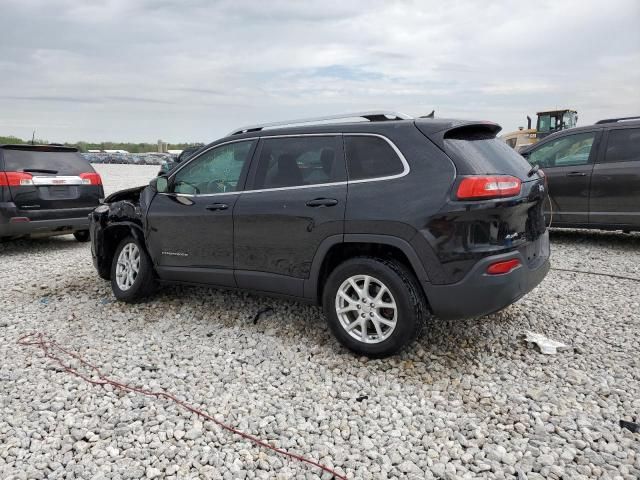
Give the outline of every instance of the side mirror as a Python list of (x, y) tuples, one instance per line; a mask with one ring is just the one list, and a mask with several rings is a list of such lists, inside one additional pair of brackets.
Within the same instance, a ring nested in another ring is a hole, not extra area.
[(168, 192), (168, 178), (165, 176), (159, 176), (149, 181), (149, 185), (152, 189), (158, 193), (164, 193)]

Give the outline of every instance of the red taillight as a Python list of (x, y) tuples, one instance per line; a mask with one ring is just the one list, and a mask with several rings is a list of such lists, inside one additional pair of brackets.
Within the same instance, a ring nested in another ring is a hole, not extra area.
[(93, 172), (89, 173), (82, 173), (78, 176), (83, 179), (83, 184), (92, 185), (102, 185), (102, 181), (100, 176), (98, 173)]
[(463, 178), (458, 187), (457, 192), (457, 198), (463, 200), (482, 199), (506, 197), (514, 196), (519, 194), (521, 189), (521, 180), (512, 176), (472, 176)]
[(514, 269), (521, 265), (520, 260), (516, 259), (512, 259), (510, 260), (497, 262), (492, 264), (487, 268), (486, 273), (493, 275), (509, 273)]
[(0, 172), (0, 186), (20, 186), (33, 185), (32, 175), (27, 173), (21, 172)]

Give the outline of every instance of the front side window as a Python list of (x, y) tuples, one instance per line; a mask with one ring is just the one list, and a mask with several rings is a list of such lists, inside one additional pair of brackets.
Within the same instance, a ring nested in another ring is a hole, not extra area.
[(533, 165), (538, 165), (543, 168), (583, 165), (588, 164), (591, 151), (596, 133), (590, 132), (588, 133), (571, 135), (556, 139), (532, 151), (529, 156), (528, 161)]
[(253, 189), (277, 188), (312, 185), (339, 182), (345, 180), (345, 173), (339, 136), (302, 136), (298, 137), (267, 138), (263, 139)]
[(404, 165), (398, 155), (388, 142), (382, 138), (373, 136), (346, 135), (344, 138), (345, 150), (349, 180), (358, 180), (391, 176), (403, 173), (404, 169)]
[(177, 193), (197, 195), (231, 192), (236, 191), (243, 170), (248, 163), (255, 140), (231, 143), (214, 148), (201, 155), (176, 173), (173, 183), (173, 191)]
[(605, 162), (617, 162), (640, 161), (640, 129), (618, 129), (609, 131), (609, 136), (605, 158)]

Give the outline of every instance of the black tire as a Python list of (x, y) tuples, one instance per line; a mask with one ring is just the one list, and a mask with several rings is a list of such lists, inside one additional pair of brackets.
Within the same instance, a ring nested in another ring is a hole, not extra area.
[[(113, 292), (116, 298), (121, 301), (132, 303), (145, 298), (154, 292), (157, 286), (152, 263), (145, 249), (135, 237), (131, 236), (127, 236), (121, 241), (116, 250), (112, 262), (110, 276), (111, 284)], [(125, 289), (121, 288), (118, 284), (117, 271), (118, 260), (123, 249), (130, 244), (134, 244), (138, 250), (140, 259), (138, 272), (130, 287)]]
[(88, 242), (90, 239), (90, 234), (89, 230), (80, 230), (82, 231), (77, 231), (73, 233), (73, 235), (78, 242)]
[[(323, 307), (330, 329), (341, 344), (355, 353), (374, 358), (381, 358), (395, 354), (413, 342), (419, 335), (426, 321), (427, 309), (426, 299), (417, 280), (412, 272), (399, 262), (392, 260), (368, 257), (357, 257), (346, 261), (336, 267), (327, 279), (323, 293)], [(336, 309), (336, 297), (341, 286), (349, 278), (358, 275), (368, 275), (383, 283), (390, 292), (396, 304), (397, 316), (395, 327), (387, 338), (377, 343), (366, 343), (352, 337), (341, 324)]]

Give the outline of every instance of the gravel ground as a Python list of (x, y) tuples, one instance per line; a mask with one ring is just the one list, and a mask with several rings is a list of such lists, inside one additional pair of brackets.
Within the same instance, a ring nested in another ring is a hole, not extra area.
[[(41, 331), (100, 366), (107, 374), (132, 384), (169, 391), (225, 421), (276, 445), (331, 465), (352, 479), (404, 478), (640, 479), (640, 434), (619, 428), (619, 419), (640, 422), (640, 282), (553, 270), (542, 284), (520, 302), (496, 314), (481, 319), (448, 322), (432, 319), (419, 342), (400, 356), (382, 361), (355, 357), (334, 342), (318, 308), (239, 293), (175, 287), (165, 288), (149, 302), (131, 306), (114, 301), (108, 284), (98, 278), (91, 265), (89, 246), (64, 237), (1, 244), (0, 297), (0, 478), (224, 478), (320, 478), (318, 471), (253, 445), (189, 414), (170, 402), (88, 385), (57, 368), (36, 349), (15, 344), (23, 332)], [(640, 235), (566, 230), (552, 232), (554, 266), (640, 277)], [(158, 167), (97, 165), (109, 190), (146, 182)], [(527, 329), (573, 345), (574, 350), (545, 357), (518, 337)], [(274, 311), (253, 321), (255, 313), (269, 305)]]

